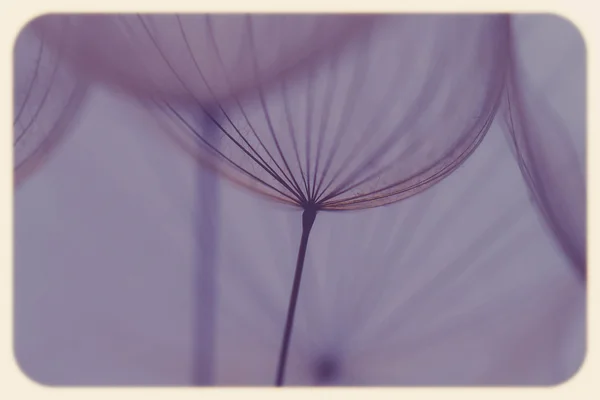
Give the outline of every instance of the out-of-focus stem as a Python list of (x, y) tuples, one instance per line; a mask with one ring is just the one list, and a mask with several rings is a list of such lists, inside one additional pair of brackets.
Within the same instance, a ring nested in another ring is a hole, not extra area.
[(304, 209), (302, 216), (302, 233), (293, 283), (289, 304), (284, 332), (280, 351), (275, 384), (277, 386), (282, 386), (284, 381), (285, 371), (290, 341), (293, 327), (294, 317), (299, 291), (309, 236), (317, 214), (317, 207), (309, 207)]
[[(193, 295), (195, 300), (193, 317), (193, 340), (192, 381), (194, 386), (206, 386), (214, 384), (216, 311), (217, 299), (216, 289), (218, 233), (219, 191), (219, 178), (214, 172), (198, 166), (197, 193), (198, 203), (196, 207), (196, 235), (198, 254), (192, 275)], [(219, 133), (215, 126), (209, 119), (201, 116), (198, 123), (203, 135), (217, 146), (219, 142)]]

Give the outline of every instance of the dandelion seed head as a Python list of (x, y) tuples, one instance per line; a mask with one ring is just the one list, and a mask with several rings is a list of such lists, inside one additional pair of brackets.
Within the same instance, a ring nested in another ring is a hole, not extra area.
[(167, 101), (162, 104), (164, 129), (176, 138), (188, 152), (202, 162), (207, 163), (238, 184), (276, 200), (303, 208), (308, 204), (315, 204), (322, 210), (345, 210), (375, 207), (404, 199), (428, 188), (455, 170), (481, 142), (493, 119), (503, 90), (508, 52), (507, 20), (502, 16), (411, 16), (381, 16), (329, 55), (269, 85), (262, 86), (245, 96), (234, 96), (213, 110), (211, 117), (224, 142), (231, 144), (226, 148), (217, 148), (192, 121), (196, 107), (179, 107)]

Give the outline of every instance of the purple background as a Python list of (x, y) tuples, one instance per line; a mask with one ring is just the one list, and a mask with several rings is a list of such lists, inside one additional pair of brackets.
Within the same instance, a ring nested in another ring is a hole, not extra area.
[[(320, 354), (339, 354), (343, 367), (339, 384), (397, 385), (556, 384), (568, 378), (579, 368), (585, 353), (585, 290), (530, 201), (527, 188), (503, 132), (495, 123), (480, 147), (458, 171), (432, 189), (405, 201), (372, 210), (320, 214), (311, 235), (286, 380), (287, 385), (310, 384), (311, 367)], [(186, 385), (191, 384), (194, 296), (191, 280), (198, 251), (194, 240), (197, 166), (165, 137), (143, 111), (124, 98), (99, 87), (93, 89), (72, 136), (38, 173), (17, 189), (15, 196), (15, 350), (20, 367), (32, 378), (48, 385)], [(218, 242), (217, 384), (271, 385), (300, 233), (300, 210), (276, 205), (223, 181), (220, 191)], [(530, 77), (549, 99), (552, 106), (568, 126), (582, 160), (585, 149), (585, 88), (584, 43), (571, 25), (555, 17), (519, 17), (520, 44)]]

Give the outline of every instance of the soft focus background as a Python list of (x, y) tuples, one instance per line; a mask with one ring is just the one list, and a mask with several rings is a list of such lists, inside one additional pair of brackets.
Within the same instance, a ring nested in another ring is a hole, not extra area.
[[(448, 179), (408, 201), (370, 210), (319, 215), (311, 236), (290, 353), (286, 385), (312, 384), (312, 372), (322, 356), (337, 359), (341, 367), (338, 385), (535, 385), (560, 383), (576, 373), (585, 355), (585, 291), (532, 205), (524, 181), (503, 132), (495, 125), (469, 160)], [(72, 136), (40, 171), (15, 191), (15, 355), (24, 372), (38, 382), (55, 385), (191, 385), (194, 301), (192, 278), (198, 257), (195, 217), (198, 207), (196, 164), (158, 132), (159, 128), (131, 101), (101, 88), (94, 88)], [(272, 385), (300, 233), (300, 211), (276, 205), (224, 182), (220, 187), (218, 242), (217, 384)], [(550, 17), (518, 17), (520, 47), (531, 78), (570, 128), (579, 154), (585, 153), (585, 46), (575, 28), (563, 19)]]

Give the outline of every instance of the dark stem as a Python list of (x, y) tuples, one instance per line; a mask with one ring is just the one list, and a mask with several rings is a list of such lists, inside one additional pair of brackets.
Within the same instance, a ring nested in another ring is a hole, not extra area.
[(297, 302), (304, 263), (309, 236), (317, 214), (317, 208), (313, 206), (309, 206), (304, 209), (302, 216), (302, 233), (293, 283), (289, 304), (284, 332), (280, 351), (275, 386), (283, 386), (288, 350), (293, 327), (294, 317)]

